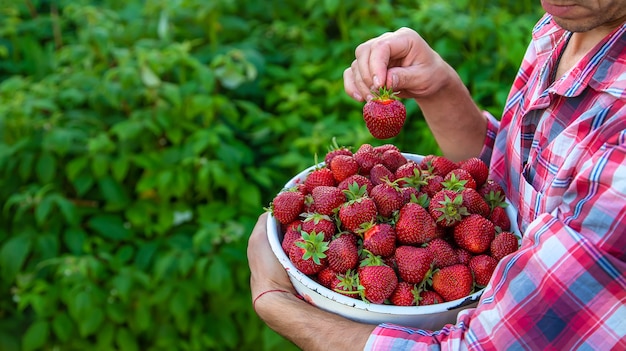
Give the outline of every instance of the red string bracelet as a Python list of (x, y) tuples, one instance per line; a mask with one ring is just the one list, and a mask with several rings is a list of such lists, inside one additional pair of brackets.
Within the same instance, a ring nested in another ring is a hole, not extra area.
[[(291, 292), (283, 289), (269, 289), (271, 290), (267, 290), (261, 293), (255, 298), (254, 299), (252, 305), (253, 303), (253, 307), (255, 310), (255, 305), (257, 300), (264, 295), (268, 293), (275, 292), (280, 292), (285, 293), (292, 294)], [(303, 300), (303, 297), (299, 295), (294, 295), (298, 298), (302, 300)]]

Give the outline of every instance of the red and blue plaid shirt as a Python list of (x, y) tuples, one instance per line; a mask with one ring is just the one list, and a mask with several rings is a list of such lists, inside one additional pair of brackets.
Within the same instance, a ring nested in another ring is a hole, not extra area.
[(533, 38), (512, 88), (500, 123), (489, 115), (489, 130), (482, 157), (490, 162), (492, 177), (503, 185), (510, 201), (518, 210), (518, 220), (523, 236), (521, 249), (500, 262), (477, 307), (459, 313), (457, 323), (436, 331), (419, 330), (388, 324), (380, 324), (370, 336), (366, 348), (371, 350), (464, 349), (509, 350), (626, 350), (626, 24), (620, 26), (565, 75), (552, 82), (557, 59), (571, 34), (561, 29), (546, 14), (533, 29)]

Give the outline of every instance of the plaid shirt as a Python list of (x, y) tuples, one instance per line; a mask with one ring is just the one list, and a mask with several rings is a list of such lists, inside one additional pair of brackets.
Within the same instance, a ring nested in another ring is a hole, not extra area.
[(526, 54), (509, 96), (501, 122), (489, 116), (489, 130), (482, 157), (490, 161), (492, 176), (502, 184), (511, 202), (518, 210), (518, 220), (523, 236), (521, 249), (500, 262), (477, 307), (459, 313), (457, 323), (434, 332), (386, 324), (379, 325), (370, 336), (366, 349), (378, 350), (469, 349), (504, 350), (626, 350), (626, 24), (619, 27), (563, 77), (551, 83), (558, 56), (571, 34), (561, 29), (546, 14), (533, 30), (533, 41)]

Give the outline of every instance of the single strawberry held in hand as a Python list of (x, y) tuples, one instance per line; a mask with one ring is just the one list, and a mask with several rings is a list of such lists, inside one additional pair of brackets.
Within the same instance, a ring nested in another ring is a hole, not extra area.
[(381, 87), (374, 97), (365, 104), (363, 108), (363, 115), (367, 128), (374, 137), (378, 139), (386, 139), (391, 138), (399, 134), (403, 126), (406, 119), (406, 109), (403, 103), (397, 99), (396, 94), (390, 89)]

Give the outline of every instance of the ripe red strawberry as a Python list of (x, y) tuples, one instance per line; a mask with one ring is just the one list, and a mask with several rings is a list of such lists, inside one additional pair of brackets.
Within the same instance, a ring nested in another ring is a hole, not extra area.
[(292, 246), (289, 253), (289, 258), (296, 268), (306, 275), (312, 275), (316, 274), (324, 268), (327, 264), (327, 260), (325, 252), (328, 250), (328, 242), (323, 241), (324, 237), (323, 233), (310, 233), (302, 232), (302, 237), (296, 240)]
[(286, 190), (281, 192), (276, 195), (270, 205), (270, 210), (275, 219), (282, 224), (288, 224), (297, 219), (304, 209), (304, 195), (297, 191)]
[(344, 273), (348, 270), (356, 267), (359, 260), (359, 253), (356, 241), (353, 237), (354, 235), (350, 233), (344, 233), (346, 234), (341, 234), (333, 239), (329, 244), (326, 253), (328, 260), (328, 266), (338, 273)]
[(475, 256), (470, 259), (469, 266), (474, 276), (474, 280), (477, 286), (482, 287), (487, 285), (498, 263), (496, 259), (486, 254), (482, 254)]
[(391, 256), (393, 254), (396, 247), (395, 243), (396, 241), (396, 235), (394, 227), (392, 225), (385, 223), (377, 223), (369, 226), (362, 232), (363, 238), (363, 248), (369, 251), (373, 254), (383, 257)]
[(435, 304), (442, 303), (445, 301), (444, 300), (439, 294), (434, 291), (428, 290), (424, 290), (420, 292), (418, 306), (432, 305)]
[(446, 301), (450, 301), (462, 298), (471, 294), (473, 287), (473, 278), (471, 270), (468, 266), (460, 264), (444, 267), (437, 270), (433, 273), (432, 280), (432, 289), (436, 292)]
[(495, 236), (495, 227), (491, 221), (477, 214), (471, 214), (461, 220), (459, 224), (453, 228), (453, 237), (457, 245), (467, 250), (473, 254), (479, 254), (488, 250), (492, 241)]
[(339, 274), (331, 268), (327, 266), (317, 273), (316, 277), (316, 281), (320, 283), (323, 286), (330, 289), (339, 283)]
[(432, 198), (436, 193), (440, 191), (444, 188), (442, 184), (443, 180), (443, 177), (438, 175), (429, 175), (423, 178), (424, 183), (420, 188), (420, 192), (421, 191), (425, 193)]
[(505, 193), (502, 187), (498, 183), (491, 179), (487, 179), (487, 180), (478, 190), (480, 194), (484, 197), (490, 206), (490, 209), (500, 205), (501, 203), (505, 201)]
[(461, 168), (456, 168), (447, 173), (443, 181), (444, 188), (446, 188), (457, 191), (460, 191), (465, 188), (469, 188), (476, 189), (476, 182), (468, 171)]
[(479, 158), (475, 157), (459, 162), (459, 167), (469, 172), (475, 181), (477, 190), (483, 185), (487, 179), (489, 174), (489, 168), (486, 163)]
[(390, 302), (394, 305), (399, 306), (416, 306), (417, 304), (418, 298), (416, 298), (416, 294), (419, 297), (418, 293), (419, 291), (414, 284), (409, 283), (404, 281), (400, 281), (392, 294), (390, 298)]
[(342, 181), (352, 175), (357, 174), (359, 170), (359, 166), (357, 162), (352, 155), (345, 155), (337, 155), (333, 157), (330, 163), (329, 167), (335, 179), (338, 183)]
[(304, 219), (301, 223), (301, 230), (309, 233), (314, 231), (317, 233), (324, 233), (324, 241), (330, 241), (332, 237), (336, 232), (336, 226), (334, 221), (330, 216), (317, 213), (308, 213), (304, 215)]
[(492, 257), (499, 261), (505, 256), (517, 251), (519, 245), (517, 236), (511, 232), (505, 231), (496, 235), (490, 245), (490, 253)]
[[(443, 156), (435, 155), (430, 155), (430, 157), (426, 157), (422, 160), (422, 164), (428, 169), (430, 174), (434, 175), (438, 175), (444, 177), (451, 171), (458, 168), (457, 164), (451, 160)], [(424, 166), (421, 167), (424, 169)]]
[(463, 196), (455, 191), (446, 189), (443, 189), (438, 192), (431, 198), (428, 208), (430, 215), (435, 219), (437, 224), (443, 227), (452, 227), (457, 225), (461, 221), (463, 217), (469, 215), (467, 208), (463, 204)]
[(427, 210), (417, 203), (409, 202), (402, 207), (399, 213), (396, 223), (396, 233), (397, 239), (400, 244), (405, 244), (414, 245), (426, 243), (437, 237), (441, 236), (441, 232), (437, 230), (437, 225)]
[(283, 240), (281, 244), (284, 251), (288, 256), (291, 248), (296, 240), (301, 238), (301, 231), (300, 226), (302, 222), (298, 220), (293, 223), (298, 222), (298, 225), (289, 225), (286, 229), (284, 235)]
[(311, 193), (315, 187), (324, 185), (327, 186), (335, 186), (336, 182), (332, 172), (328, 167), (316, 167), (309, 173), (304, 182), (307, 193)]
[(359, 293), (358, 289), (359, 285), (358, 279), (358, 275), (356, 270), (349, 270), (344, 274), (338, 274), (337, 277), (338, 279), (333, 281), (333, 285), (331, 285), (330, 289), (341, 294), (355, 299), (359, 297)]
[(382, 164), (388, 169), (392, 172), (394, 172), (401, 166), (407, 163), (407, 159), (399, 150), (395, 149), (389, 149), (382, 153), (381, 160)]
[(400, 150), (396, 145), (389, 143), (388, 144), (378, 145), (380, 146), (375, 146), (373, 149), (374, 152), (380, 155), (381, 155), (390, 150), (400, 152)]
[(398, 283), (398, 279), (395, 272), (391, 267), (384, 265), (380, 265), (378, 266), (364, 266), (359, 268), (358, 271), (360, 289), (362, 293), (362, 299), (371, 303), (382, 304), (385, 300), (389, 298), (395, 289)]
[(488, 217), (490, 212), (489, 206), (482, 196), (478, 192), (478, 191), (472, 188), (467, 188), (463, 190), (462, 189), (461, 193), (463, 200), (462, 206), (466, 207), (468, 213), (475, 213), (480, 215), (484, 217)]
[(356, 174), (345, 179), (345, 180), (338, 184), (338, 188), (343, 191), (348, 189), (350, 184), (357, 182), (355, 183), (357, 183), (359, 187), (361, 187), (365, 185), (366, 189), (366, 194), (368, 194), (369, 195), (374, 185), (372, 183), (368, 178), (362, 175), (358, 174)]
[(345, 204), (340, 207), (339, 212), (339, 218), (343, 227), (352, 232), (356, 232), (363, 224), (375, 221), (376, 217), (378, 213), (375, 202), (371, 198), (366, 195), (366, 190), (365, 185), (359, 188), (357, 184), (352, 184), (347, 191), (344, 191), (347, 196), (348, 200)]
[(497, 206), (493, 208), (491, 212), (487, 217), (493, 222), (495, 226), (499, 227), (501, 231), (509, 231), (511, 227), (511, 223), (507, 213), (504, 207)]
[(471, 253), (468, 251), (462, 248), (458, 248), (458, 246), (455, 251), (456, 251), (459, 263), (461, 264), (468, 265), (471, 258), (473, 257)]
[(396, 169), (394, 173), (396, 179), (403, 178), (419, 177), (421, 180), (422, 170), (419, 164), (409, 159), (407, 162)]
[(323, 215), (332, 216), (337, 208), (343, 204), (346, 200), (346, 197), (342, 190), (335, 186), (320, 185), (314, 188), (313, 188), (311, 193), (315, 207), (315, 211)]
[(387, 139), (397, 136), (400, 132), (406, 119), (406, 107), (396, 97), (394, 92), (390, 89), (381, 87), (374, 97), (365, 104), (363, 108), (363, 115), (367, 128), (374, 137), (378, 139)]
[(384, 182), (377, 185), (371, 190), (370, 196), (374, 201), (380, 215), (387, 218), (392, 217), (395, 211), (399, 211), (406, 202), (403, 194), (399, 188), (392, 182)]
[(352, 152), (350, 148), (345, 146), (339, 146), (337, 142), (335, 137), (333, 137), (332, 142), (328, 149), (328, 152), (326, 153), (324, 161), (325, 165), (329, 166), (330, 165), (333, 158), (338, 155), (345, 155), (352, 156)]
[(437, 268), (445, 267), (459, 263), (459, 261), (457, 253), (453, 246), (447, 241), (441, 238), (435, 238), (428, 243), (426, 247), (433, 255), (434, 259), (434, 267)]
[(374, 147), (370, 144), (362, 144), (359, 148), (354, 154), (355, 159), (359, 165), (360, 169), (360, 174), (364, 175), (368, 175), (373, 166), (381, 162), (380, 154), (374, 151)]
[(402, 245), (397, 247), (394, 254), (399, 275), (402, 280), (410, 283), (419, 284), (423, 281), (433, 264), (434, 260), (434, 256), (429, 249), (407, 245)]
[(371, 182), (375, 186), (384, 182), (387, 180), (390, 181), (394, 181), (395, 177), (393, 173), (385, 167), (382, 163), (378, 163), (372, 167), (369, 174)]

